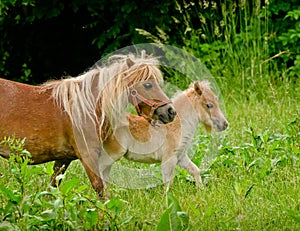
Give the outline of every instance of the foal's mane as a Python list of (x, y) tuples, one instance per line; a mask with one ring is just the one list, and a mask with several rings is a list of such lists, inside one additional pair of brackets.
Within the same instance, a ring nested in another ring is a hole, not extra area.
[(103, 125), (107, 120), (109, 123), (109, 128), (116, 126), (121, 117), (125, 115), (124, 111), (128, 102), (128, 85), (144, 81), (152, 77), (160, 82), (164, 79), (158, 67), (158, 60), (151, 56), (147, 56), (143, 51), (139, 57), (132, 54), (128, 55), (115, 55), (110, 57), (105, 65), (99, 66), (96, 63), (90, 70), (83, 74), (76, 77), (72, 77), (60, 80), (46, 82), (42, 87), (43, 90), (51, 90), (51, 95), (59, 107), (67, 113), (74, 128), (81, 130), (86, 121), (92, 121), (93, 125), (99, 129), (99, 137), (101, 137)]
[(176, 101), (176, 99), (177, 99), (183, 95), (185, 95), (189, 92), (194, 92), (194, 84), (197, 83), (200, 88), (205, 92), (205, 90), (207, 90), (211, 91), (211, 85), (209, 81), (208, 80), (204, 80), (200, 81), (199, 80), (192, 82), (187, 89), (183, 91), (179, 91), (172, 97), (172, 101)]

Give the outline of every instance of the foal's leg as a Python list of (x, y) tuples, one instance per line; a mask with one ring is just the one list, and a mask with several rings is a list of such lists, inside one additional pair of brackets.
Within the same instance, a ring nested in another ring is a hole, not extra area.
[(173, 183), (174, 176), (174, 172), (177, 162), (177, 158), (174, 156), (172, 156), (165, 160), (162, 160), (161, 166), (162, 170), (163, 181), (165, 185), (165, 190), (167, 190), (168, 185)]
[(56, 182), (56, 177), (61, 174), (64, 174), (66, 170), (70, 164), (72, 160), (56, 160), (54, 164), (53, 169), (54, 173), (52, 174), (50, 184), (54, 187), (58, 186), (61, 182), (61, 180), (58, 181), (60, 182)]
[(202, 179), (201, 178), (200, 174), (200, 170), (190, 159), (187, 155), (184, 155), (183, 157), (179, 159), (178, 164), (181, 167), (185, 169), (191, 174), (194, 176), (196, 183), (197, 186), (203, 187)]
[(109, 155), (104, 149), (100, 156), (98, 161), (99, 165), (99, 169), (100, 175), (103, 181), (104, 187), (104, 192), (105, 196), (107, 199), (110, 198), (109, 184), (110, 182), (110, 174), (112, 166), (116, 161), (123, 157), (123, 156), (126, 152), (127, 151), (118, 150), (118, 151), (107, 148), (108, 152), (109, 150)]
[(109, 178), (112, 165), (123, 156), (125, 152), (119, 153), (111, 153), (110, 151), (109, 155), (104, 149), (102, 154), (101, 152), (101, 154), (98, 161), (99, 165), (99, 169), (100, 175), (102, 178), (104, 182), (105, 186), (109, 183)]
[(106, 165), (102, 170), (100, 169), (101, 176), (103, 180), (104, 186), (105, 187), (108, 185), (109, 181), (110, 172), (112, 167), (112, 163), (111, 165)]
[(120, 159), (126, 154), (128, 150), (119, 144), (118, 139), (117, 139), (113, 136), (109, 136), (105, 141), (103, 144), (103, 149), (100, 155), (98, 160), (99, 168), (100, 173), (105, 185), (104, 184), (105, 188), (108, 184), (110, 179), (110, 173), (112, 166), (116, 161)]

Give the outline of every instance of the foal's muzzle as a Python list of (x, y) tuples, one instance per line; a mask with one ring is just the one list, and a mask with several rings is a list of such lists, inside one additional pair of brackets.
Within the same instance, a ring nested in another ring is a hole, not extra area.
[(226, 119), (225, 120), (219, 121), (214, 121), (214, 124), (216, 131), (220, 132), (226, 130), (227, 126), (228, 128), (228, 123)]

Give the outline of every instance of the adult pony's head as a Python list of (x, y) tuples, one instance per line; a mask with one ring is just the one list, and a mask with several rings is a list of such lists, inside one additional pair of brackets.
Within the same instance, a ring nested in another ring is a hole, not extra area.
[(107, 131), (115, 128), (119, 126), (125, 121), (127, 121), (125, 112), (127, 104), (130, 102), (135, 106), (138, 114), (144, 116), (150, 121), (159, 121), (162, 123), (172, 122), (176, 114), (175, 109), (168, 98), (159, 86), (159, 83), (163, 81), (162, 74), (158, 67), (158, 62), (156, 58), (150, 56), (146, 56), (145, 52), (142, 52), (141, 56), (127, 55), (115, 55), (108, 58), (106, 64), (100, 66), (96, 64), (87, 72), (77, 77), (56, 81), (49, 82), (44, 85), (45, 89), (52, 89), (52, 96), (69, 116), (72, 124), (76, 129), (80, 130), (87, 120), (97, 127), (100, 137), (106, 136)]
[[(160, 88), (159, 83), (163, 81), (162, 74), (158, 67), (158, 60), (151, 56), (146, 57), (144, 50), (139, 58), (132, 55), (122, 56), (113, 56), (109, 58), (108, 63), (110, 69), (113, 66), (119, 66), (117, 72), (111, 80), (106, 85), (104, 90), (100, 92), (100, 97), (103, 111), (109, 112), (110, 120), (113, 121), (115, 115), (117, 119), (119, 119), (118, 112), (122, 111), (122, 108), (127, 104), (127, 100), (132, 104), (133, 104), (138, 114), (144, 117), (149, 121), (159, 121), (164, 124), (173, 121), (176, 114), (175, 109), (166, 95)], [(124, 95), (124, 92), (126, 96), (122, 98), (125, 101), (119, 100), (121, 95)], [(111, 103), (111, 101), (118, 102), (116, 103)]]
[(211, 131), (213, 127), (218, 132), (222, 131), (226, 129), (228, 125), (228, 123), (222, 112), (219, 107), (217, 97), (210, 88), (210, 83), (207, 81), (196, 81), (191, 83), (187, 92), (187, 96), (189, 97), (190, 101), (200, 120), (204, 125), (207, 131)]

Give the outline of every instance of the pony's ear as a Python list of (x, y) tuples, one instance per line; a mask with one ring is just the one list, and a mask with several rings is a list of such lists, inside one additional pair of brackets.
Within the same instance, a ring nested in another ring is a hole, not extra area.
[(202, 88), (199, 83), (199, 81), (195, 81), (197, 82), (194, 82), (194, 89), (198, 95), (199, 94), (201, 97), (202, 93)]
[(126, 63), (128, 67), (129, 68), (135, 64), (134, 61), (133, 61), (128, 57), (127, 56)]

